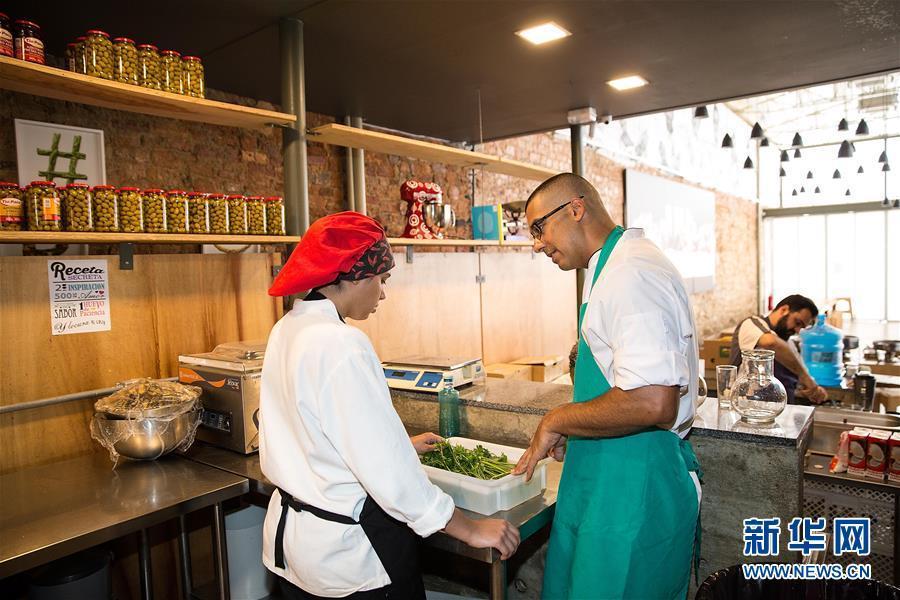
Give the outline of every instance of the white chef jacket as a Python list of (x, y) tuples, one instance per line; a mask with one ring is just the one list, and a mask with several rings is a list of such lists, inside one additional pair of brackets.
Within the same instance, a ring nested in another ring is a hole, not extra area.
[[(687, 392), (680, 397), (677, 417), (671, 430), (683, 439), (689, 432), (694, 419), (699, 377), (699, 351), (691, 303), (682, 278), (674, 266), (653, 242), (644, 237), (643, 229), (631, 228), (625, 231), (613, 250), (592, 289), (591, 283), (599, 261), (600, 249), (589, 259), (581, 303), (588, 303), (580, 330), (598, 366), (610, 385), (626, 391), (649, 385), (686, 386)], [(695, 472), (691, 472), (700, 503), (701, 489)]]
[[(271, 482), (302, 502), (358, 520), (367, 494), (383, 509), (424, 538), (445, 527), (454, 510), (453, 500), (428, 480), (391, 400), (381, 364), (366, 334), (342, 322), (332, 301), (295, 301), (293, 309), (274, 326), (268, 341), (261, 379), (260, 404), (260, 460), (262, 471)], [(281, 512), (280, 495), (276, 490), (270, 501), (264, 525), (263, 561), (267, 568), (308, 592), (318, 596), (339, 597), (388, 585), (391, 581), (361, 527), (324, 520), (307, 512), (288, 511), (284, 539), (285, 570), (275, 568), (274, 541)]]

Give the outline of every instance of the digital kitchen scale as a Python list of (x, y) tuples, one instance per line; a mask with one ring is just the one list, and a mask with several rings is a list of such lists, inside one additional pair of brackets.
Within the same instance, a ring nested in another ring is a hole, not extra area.
[(457, 388), (485, 378), (482, 358), (434, 357), (417, 355), (400, 358), (382, 363), (388, 386), (395, 389), (437, 393), (441, 388), (444, 375), (449, 372), (453, 377), (453, 386)]

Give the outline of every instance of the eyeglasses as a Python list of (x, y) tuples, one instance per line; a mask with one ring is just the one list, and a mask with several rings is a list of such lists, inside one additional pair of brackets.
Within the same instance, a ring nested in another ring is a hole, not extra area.
[[(533, 221), (530, 226), (530, 232), (533, 238), (540, 241), (543, 233), (543, 225), (549, 218), (569, 205), (574, 199), (554, 209), (543, 216)], [(584, 199), (583, 195), (577, 197), (577, 199)]]

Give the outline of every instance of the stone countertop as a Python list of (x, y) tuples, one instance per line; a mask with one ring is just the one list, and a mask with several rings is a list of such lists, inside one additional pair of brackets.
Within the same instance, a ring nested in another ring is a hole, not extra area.
[(764, 425), (756, 425), (744, 422), (740, 419), (740, 415), (735, 410), (719, 409), (716, 398), (708, 398), (697, 411), (692, 431), (693, 437), (708, 437), (740, 441), (744, 440), (763, 444), (798, 447), (805, 442), (811, 430), (813, 421), (814, 407), (806, 406), (788, 405), (772, 424)]
[[(484, 382), (470, 385), (459, 389), (461, 405), (525, 414), (542, 415), (552, 408), (570, 402), (572, 398), (572, 386), (517, 380), (493, 378), (486, 378)], [(393, 399), (407, 399), (431, 402), (437, 402), (438, 394), (430, 393), (391, 389)]]

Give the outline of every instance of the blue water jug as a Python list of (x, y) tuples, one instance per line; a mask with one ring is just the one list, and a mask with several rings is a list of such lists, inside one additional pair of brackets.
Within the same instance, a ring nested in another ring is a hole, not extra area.
[(800, 332), (802, 358), (811, 376), (821, 386), (833, 386), (840, 385), (843, 373), (842, 354), (842, 334), (840, 330), (825, 323), (825, 314), (818, 315), (815, 325)]

